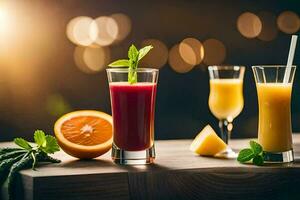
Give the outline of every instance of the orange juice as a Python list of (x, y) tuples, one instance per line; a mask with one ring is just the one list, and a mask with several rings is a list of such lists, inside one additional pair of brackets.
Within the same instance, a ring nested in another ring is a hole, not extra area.
[(290, 108), (292, 87), (292, 83), (257, 83), (258, 102), (259, 104), (259, 120), (258, 139), (264, 150), (270, 152), (282, 152), (291, 150), (292, 148), (291, 112)]
[(243, 81), (240, 79), (212, 79), (211, 78), (210, 83), (210, 84), (209, 107), (214, 116), (215, 116), (219, 119), (226, 119), (232, 121), (242, 110), (244, 105), (243, 94)]

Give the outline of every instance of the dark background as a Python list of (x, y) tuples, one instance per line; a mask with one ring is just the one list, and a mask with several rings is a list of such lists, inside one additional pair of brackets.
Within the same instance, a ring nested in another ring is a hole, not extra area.
[[(257, 14), (267, 11), (277, 17), (284, 11), (288, 10), (300, 14), (300, 2), (296, 0), (260, 1), (256, 0), (224, 1), (209, 0), (171, 1), (161, 1), (81, 0), (31, 0), (2, 0), (0, 4), (0, 8), (6, 12), (5, 17), (2, 21), (0, 17), (0, 141), (10, 140), (17, 136), (31, 138), (34, 129), (43, 129), (49, 133), (53, 133), (53, 124), (60, 115), (69, 111), (83, 109), (94, 109), (110, 113), (110, 104), (106, 74), (103, 70), (93, 74), (86, 74), (79, 70), (74, 61), (73, 54), (76, 46), (66, 37), (66, 26), (71, 19), (78, 16), (88, 16), (94, 18), (100, 16), (121, 13), (128, 15), (132, 23), (132, 29), (127, 38), (119, 43), (108, 47), (111, 54), (111, 61), (118, 58), (126, 57), (128, 46), (133, 43), (140, 47), (142, 40), (151, 38), (160, 40), (170, 49), (184, 39), (188, 37), (196, 38), (202, 42), (210, 38), (214, 38), (222, 42), (226, 48), (226, 59), (220, 64), (233, 64), (246, 66), (246, 72), (244, 82), (244, 89), (245, 105), (243, 111), (234, 122), (234, 132), (233, 137), (256, 137), (258, 115), (256, 90), (251, 69), (251, 65), (264, 64), (286, 64), (291, 35), (278, 30), (276, 37), (270, 41), (264, 41), (258, 38), (249, 39), (243, 36), (237, 29), (237, 19), (244, 12), (251, 12)], [(210, 112), (207, 104), (209, 88), (208, 81), (207, 64), (202, 63), (186, 73), (176, 73), (167, 63), (161, 68), (160, 73), (156, 107), (155, 132), (157, 139), (192, 138), (208, 123), (217, 128), (217, 120)], [(300, 132), (300, 76), (298, 71), (295, 78), (292, 103), (293, 131)], [(295, 55), (294, 64), (299, 65), (300, 61), (300, 46)]]

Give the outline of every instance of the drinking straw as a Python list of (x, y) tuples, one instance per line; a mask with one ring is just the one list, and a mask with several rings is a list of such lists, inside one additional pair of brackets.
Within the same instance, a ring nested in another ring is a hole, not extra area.
[(297, 43), (297, 37), (299, 36), (295, 35), (292, 35), (290, 47), (289, 52), (287, 64), (287, 66), (285, 71), (283, 83), (288, 83), (291, 71), (291, 69), (294, 57), (296, 45)]

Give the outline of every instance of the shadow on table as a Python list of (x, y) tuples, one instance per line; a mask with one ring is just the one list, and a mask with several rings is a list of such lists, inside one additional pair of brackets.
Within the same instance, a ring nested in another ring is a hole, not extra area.
[(137, 172), (154, 171), (166, 171), (171, 169), (167, 167), (165, 167), (165, 166), (154, 163), (153, 164), (141, 165), (125, 165), (127, 166), (117, 165), (119, 166), (126, 169), (131, 172)]
[(108, 160), (94, 159), (87, 160), (73, 159), (75, 160), (66, 161), (60, 164), (60, 166), (67, 168), (84, 168), (88, 166), (90, 168), (96, 168), (100, 167), (103, 168), (107, 167), (108, 168), (116, 166), (114, 164), (114, 163)]
[(94, 159), (90, 159), (92, 160), (73, 160), (64, 162), (60, 164), (58, 164), (62, 167), (69, 168), (74, 168), (72, 169), (79, 168), (83, 168), (87, 167), (92, 168), (115, 168), (125, 170), (127, 170), (131, 172), (135, 172), (151, 171), (158, 171), (169, 170), (169, 168), (155, 163), (151, 164), (141, 165), (122, 165), (116, 164), (112, 161), (108, 160)]

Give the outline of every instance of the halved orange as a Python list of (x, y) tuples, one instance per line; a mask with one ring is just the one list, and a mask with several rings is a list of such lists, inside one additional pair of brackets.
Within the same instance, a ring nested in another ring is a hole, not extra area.
[(55, 135), (60, 146), (66, 153), (72, 156), (83, 159), (88, 159), (97, 157), (109, 151), (112, 145), (113, 138), (112, 137), (112, 117), (105, 113), (97, 111), (91, 110), (83, 110), (79, 111), (75, 111), (64, 115), (55, 122), (54, 129)]

